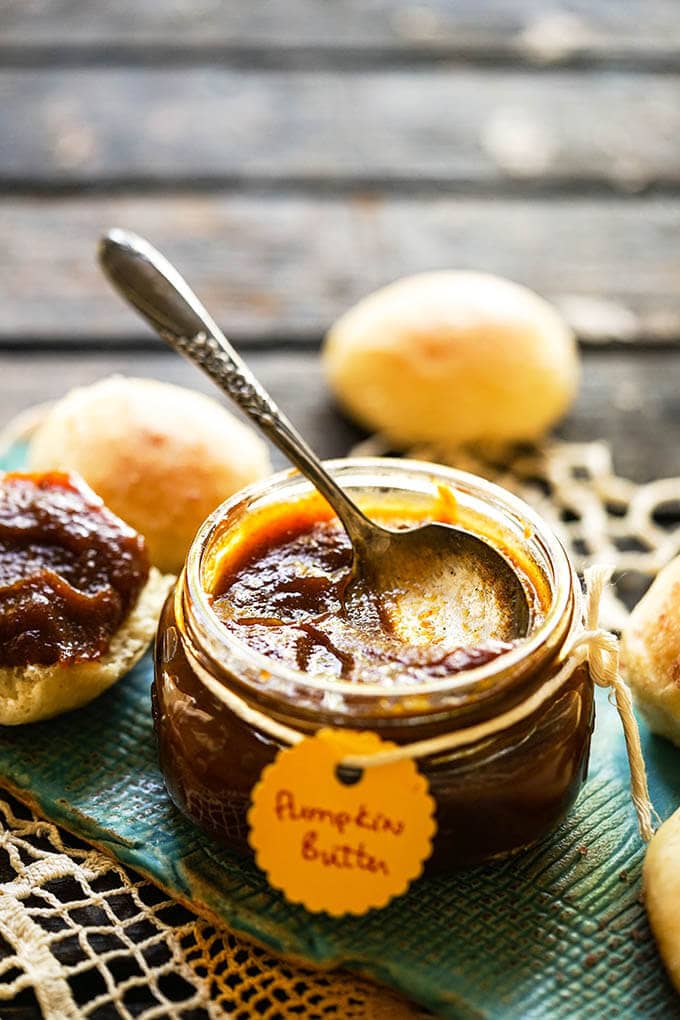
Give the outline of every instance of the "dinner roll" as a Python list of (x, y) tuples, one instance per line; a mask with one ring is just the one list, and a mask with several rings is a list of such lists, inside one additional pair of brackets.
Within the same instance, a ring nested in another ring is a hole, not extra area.
[(78, 471), (113, 511), (145, 537), (152, 562), (163, 572), (178, 573), (197, 529), (211, 511), (238, 490), (272, 471), (267, 448), (261, 439), (214, 400), (195, 391), (152, 380), (114, 376), (72, 391), (56, 404), (36, 432), (30, 446), (29, 459), (32, 470), (61, 469)]
[(622, 637), (622, 663), (637, 706), (652, 731), (666, 737), (680, 746), (680, 556), (664, 568), (632, 613)]
[(645, 903), (651, 927), (657, 942), (660, 954), (673, 984), (680, 992), (680, 810), (677, 810), (657, 831), (648, 846), (643, 867), (643, 882)]
[(439, 271), (404, 278), (366, 297), (341, 317), (331, 328), (324, 343), (323, 360), (329, 384), (346, 410), (368, 429), (379, 431), (399, 448), (425, 443), (450, 446), (477, 440), (506, 441), (535, 439), (563, 415), (575, 395), (579, 373), (577, 349), (571, 330), (553, 307), (527, 288), (493, 275), (461, 271)]
[(165, 576), (152, 567), (148, 579), (128, 617), (111, 638), (107, 652), (98, 659), (50, 665), (34, 664), (10, 667), (0, 667), (0, 725), (17, 725), (47, 719), (82, 706), (101, 694), (129, 671), (143, 655), (154, 637), (161, 609), (174, 580), (174, 576)]

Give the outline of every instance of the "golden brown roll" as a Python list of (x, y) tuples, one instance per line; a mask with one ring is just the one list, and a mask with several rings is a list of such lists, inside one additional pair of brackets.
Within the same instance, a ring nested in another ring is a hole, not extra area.
[(9, 472), (0, 474), (0, 548), (3, 556), (0, 574), (0, 725), (14, 725), (44, 719), (83, 705), (120, 679), (143, 655), (154, 636), (162, 605), (174, 580), (150, 566), (144, 538), (113, 514), (77, 475), (60, 472), (31, 473)]
[(163, 572), (178, 573), (197, 528), (214, 509), (239, 489), (267, 475), (272, 470), (267, 449), (261, 439), (214, 400), (197, 392), (153, 380), (113, 376), (69, 393), (53, 407), (32, 440), (28, 459), (33, 470), (61, 469), (78, 471), (113, 511), (145, 537), (152, 562)]
[(565, 413), (576, 392), (579, 374), (577, 349), (571, 330), (552, 306), (524, 286), (488, 274), (442, 270), (401, 279), (363, 299), (335, 323), (327, 335), (322, 358), (329, 384), (346, 410), (368, 429), (382, 433), (400, 449), (422, 443), (450, 446), (476, 440), (507, 441), (537, 438)]
[(648, 591), (635, 608), (629, 620), (622, 639), (622, 662), (636, 705), (652, 731), (666, 737), (680, 746), (680, 556), (663, 569)]
[(648, 847), (643, 868), (644, 898), (651, 928), (670, 978), (676, 988), (680, 991), (680, 810), (678, 810), (657, 830)]

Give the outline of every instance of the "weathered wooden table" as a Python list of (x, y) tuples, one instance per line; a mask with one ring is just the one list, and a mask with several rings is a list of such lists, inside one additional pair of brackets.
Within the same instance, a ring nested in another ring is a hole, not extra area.
[[(570, 438), (611, 440), (619, 472), (640, 481), (680, 472), (680, 10), (675, 0), (554, 0), (450, 0), (355, 0), (230, 3), (130, 0), (104, 5), (62, 0), (1, 0), (0, 9), (0, 340), (2, 358), (0, 419), (113, 371), (162, 378), (209, 390), (206, 380), (163, 347), (111, 292), (95, 266), (96, 239), (110, 225), (126, 226), (146, 235), (175, 260), (268, 388), (324, 456), (343, 455), (359, 433), (338, 414), (319, 374), (318, 345), (330, 321), (358, 297), (399, 275), (442, 266), (496, 271), (529, 285), (560, 305), (582, 339), (585, 370), (579, 402), (559, 432)], [(30, 1002), (11, 1015), (33, 1016)]]

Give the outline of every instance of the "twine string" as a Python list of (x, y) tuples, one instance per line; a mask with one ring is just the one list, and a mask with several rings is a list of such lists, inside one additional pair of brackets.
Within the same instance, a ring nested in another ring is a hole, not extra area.
[(612, 691), (621, 722), (625, 739), (630, 772), (631, 794), (637, 816), (640, 835), (648, 843), (654, 832), (652, 818), (653, 810), (649, 794), (647, 778), (639, 731), (634, 714), (631, 693), (620, 672), (618, 639), (608, 631), (597, 629), (600, 601), (611, 576), (611, 568), (591, 565), (585, 572), (587, 596), (585, 611), (586, 636), (590, 633), (589, 661), (592, 678), (597, 685)]

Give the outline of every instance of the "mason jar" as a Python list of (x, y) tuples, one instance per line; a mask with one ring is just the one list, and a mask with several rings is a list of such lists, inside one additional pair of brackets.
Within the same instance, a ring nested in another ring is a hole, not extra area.
[(163, 610), (156, 643), (153, 709), (161, 766), (169, 794), (179, 809), (212, 837), (238, 851), (249, 853), (247, 816), (252, 788), (283, 744), (257, 722), (262, 716), (307, 735), (325, 726), (374, 731), (383, 739), (403, 745), (451, 733), (456, 747), (416, 760), (436, 803), (437, 832), (428, 869), (449, 869), (508, 855), (535, 843), (558, 825), (574, 801), (585, 778), (594, 718), (593, 686), (586, 662), (571, 671), (562, 669), (572, 640), (581, 625), (582, 597), (579, 582), (564, 549), (547, 524), (520, 499), (485, 479), (437, 465), (409, 460), (368, 458), (331, 461), (327, 466), (340, 484), (370, 513), (400, 508), (415, 520), (438, 520), (442, 488), (454, 495), (457, 524), (481, 536), (504, 553), (537, 594), (539, 607), (530, 635), (487, 663), (437, 679), (386, 686), (304, 673), (255, 650), (221, 624), (209, 600), (218, 567), (248, 534), (261, 512), (311, 499), (313, 487), (296, 472), (282, 472), (239, 493), (219, 507), (201, 527), (190, 549), (184, 569)]

